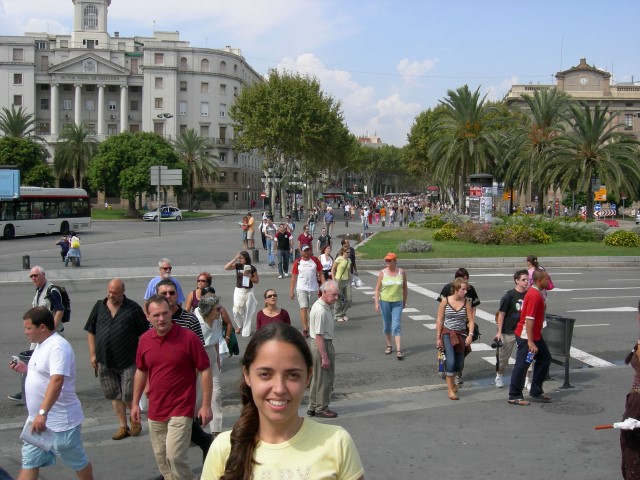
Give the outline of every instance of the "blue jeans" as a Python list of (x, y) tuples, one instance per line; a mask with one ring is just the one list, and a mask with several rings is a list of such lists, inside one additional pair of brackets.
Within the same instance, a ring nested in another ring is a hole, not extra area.
[(450, 339), (450, 334), (443, 334), (443, 344), (446, 358), (445, 365), (446, 376), (454, 376), (455, 372), (459, 372), (462, 373), (464, 366), (464, 348), (458, 352), (455, 351)]
[(379, 303), (383, 321), (383, 333), (387, 335), (400, 336), (402, 335), (401, 328), (401, 317), (403, 306), (403, 301), (391, 302), (380, 300)]
[(279, 274), (281, 277), (284, 273), (288, 273), (289, 259), (290, 252), (288, 250), (284, 250), (279, 249), (277, 250), (278, 268)]
[[(312, 236), (315, 235), (315, 228), (316, 224), (317, 223), (309, 221), (309, 229)], [(318, 252), (319, 255), (322, 252)]]
[(266, 242), (266, 246), (268, 253), (268, 257), (269, 265), (271, 265), (275, 263), (275, 257), (273, 251), (273, 240), (267, 237)]
[[(509, 399), (523, 399), (523, 391), (526, 375), (530, 364), (526, 362), (526, 358), (529, 351), (528, 342), (527, 340), (516, 336), (517, 349), (516, 356), (516, 362), (513, 370), (509, 392)], [(539, 352), (534, 356), (535, 362), (533, 371), (532, 382), (529, 394), (534, 397), (544, 394), (542, 386), (548, 374), (551, 361), (551, 355), (544, 339), (534, 342)]]

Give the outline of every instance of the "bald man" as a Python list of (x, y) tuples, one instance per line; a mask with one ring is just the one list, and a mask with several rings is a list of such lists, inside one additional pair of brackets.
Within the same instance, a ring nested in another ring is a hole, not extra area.
[(105, 397), (110, 400), (119, 422), (119, 427), (112, 437), (113, 440), (120, 440), (129, 436), (138, 436), (142, 428), (141, 423), (131, 421), (131, 427), (128, 426), (126, 412), (130, 408), (133, 395), (133, 381), (136, 369), (135, 362), (139, 336), (149, 330), (149, 324), (142, 308), (137, 303), (125, 297), (125, 285), (121, 279), (116, 278), (109, 282), (105, 299), (97, 301), (92, 310), (84, 328), (88, 333), (87, 337), (91, 364), (97, 374)]

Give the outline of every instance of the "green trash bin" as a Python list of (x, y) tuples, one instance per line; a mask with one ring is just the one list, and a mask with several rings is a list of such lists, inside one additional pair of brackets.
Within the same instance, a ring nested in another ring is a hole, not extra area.
[(548, 347), (552, 357), (563, 356), (564, 358), (563, 364), (565, 368), (565, 380), (562, 388), (572, 388), (569, 379), (570, 357), (570, 351), (572, 340), (575, 319), (552, 314), (545, 314), (546, 326), (542, 331), (542, 335)]

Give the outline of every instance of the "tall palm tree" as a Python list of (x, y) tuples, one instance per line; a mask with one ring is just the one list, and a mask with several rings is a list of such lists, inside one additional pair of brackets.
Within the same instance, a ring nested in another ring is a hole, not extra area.
[(550, 185), (532, 183), (534, 170), (545, 163), (545, 158), (550, 147), (562, 132), (562, 127), (571, 102), (570, 97), (564, 92), (553, 88), (536, 90), (533, 95), (521, 95), (527, 105), (526, 109), (516, 112), (521, 120), (505, 131), (507, 147), (503, 159), (507, 165), (505, 176), (505, 183), (508, 188), (518, 188), (526, 192), (530, 187), (539, 192), (538, 199), (541, 205), (543, 201), (541, 193)]
[(31, 137), (40, 138), (35, 135), (36, 121), (32, 114), (27, 113), (21, 106), (17, 110), (12, 106), (11, 110), (5, 107), (0, 114), (0, 130), (3, 134), (3, 136), (7, 136), (19, 138)]
[(216, 157), (207, 153), (211, 146), (208, 138), (200, 135), (193, 129), (187, 129), (180, 132), (176, 139), (172, 143), (181, 161), (187, 166), (189, 203), (189, 211), (192, 211), (192, 200), (194, 187), (196, 182), (202, 184), (207, 181), (217, 179), (219, 169), (216, 161)]
[(429, 156), (432, 162), (433, 175), (438, 182), (444, 185), (457, 185), (459, 207), (464, 206), (464, 186), (469, 180), (470, 174), (489, 170), (493, 162), (492, 146), (493, 142), (493, 127), (497, 125), (499, 118), (495, 113), (493, 108), (485, 102), (487, 96), (481, 97), (478, 88), (472, 93), (467, 84), (455, 90), (448, 90), (448, 96), (442, 103), (444, 108), (433, 125), (431, 132), (432, 143), (429, 149)]
[(59, 180), (63, 175), (69, 175), (73, 177), (76, 188), (82, 188), (82, 182), (90, 161), (97, 151), (98, 144), (88, 129), (81, 125), (77, 125), (73, 123), (66, 126), (61, 133), (59, 137), (60, 143), (55, 147), (54, 164), (54, 171)]
[(617, 114), (609, 113), (609, 106), (597, 104), (591, 108), (585, 101), (571, 106), (567, 119), (568, 127), (549, 150), (547, 161), (536, 168), (534, 176), (559, 188), (566, 189), (573, 184), (577, 186), (577, 190), (586, 192), (586, 209), (587, 219), (593, 219), (594, 193), (594, 180), (598, 179), (614, 195), (638, 191), (640, 184), (640, 142), (628, 135), (615, 131), (623, 125), (616, 121)]

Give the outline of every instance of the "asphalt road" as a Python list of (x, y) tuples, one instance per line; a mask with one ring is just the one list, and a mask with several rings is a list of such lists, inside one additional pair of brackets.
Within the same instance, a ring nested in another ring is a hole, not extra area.
[[(155, 224), (139, 222), (95, 222), (91, 231), (82, 235), (83, 267), (64, 269), (55, 245), (55, 237), (31, 237), (1, 243), (0, 270), (8, 275), (0, 290), (3, 308), (0, 327), (0, 346), (6, 360), (27, 347), (21, 328), (21, 315), (29, 306), (33, 293), (26, 271), (17, 271), (16, 264), (26, 250), (31, 256), (31, 264), (44, 266), (52, 278), (66, 286), (72, 298), (72, 320), (66, 327), (66, 333), (76, 352), (77, 366), (77, 390), (88, 418), (110, 415), (110, 405), (103, 397), (89, 364), (84, 323), (95, 301), (104, 297), (108, 279), (118, 275), (125, 278), (127, 296), (141, 302), (148, 279), (155, 274), (157, 260), (165, 255), (173, 259), (174, 271), (186, 292), (194, 288), (197, 272), (207, 270), (214, 274), (214, 284), (227, 308), (231, 308), (234, 279), (221, 268), (239, 248), (239, 233), (235, 215), (218, 218), (162, 224), (163, 236), (158, 238)], [(437, 306), (435, 298), (444, 284), (453, 278), (453, 270), (409, 270), (410, 291), (407, 310), (403, 316), (403, 350), (406, 357), (403, 363), (385, 353), (380, 316), (374, 312), (372, 297), (376, 270), (360, 271), (365, 287), (354, 290), (349, 322), (336, 324), (337, 371), (335, 393), (337, 399), (368, 392), (436, 384), (441, 382), (435, 372), (435, 317)], [(624, 356), (620, 340), (636, 334), (635, 313), (640, 292), (637, 269), (602, 268), (586, 270), (578, 265), (573, 268), (557, 268), (550, 271), (557, 289), (549, 293), (548, 312), (576, 319), (571, 366), (596, 368), (619, 363)], [(482, 337), (474, 346), (474, 351), (467, 359), (464, 377), (468, 381), (491, 383), (494, 375), (492, 341), (494, 330), (493, 318), (502, 294), (513, 285), (513, 268), (471, 269), (471, 279), (481, 299), (478, 315)], [(275, 288), (280, 294), (278, 305), (290, 311), (295, 325), (299, 318), (297, 304), (288, 298), (289, 279), (278, 280), (274, 269), (266, 265), (264, 251), (260, 249), (261, 261), (257, 265), (261, 280), (255, 291), (259, 299), (266, 288)], [(225, 361), (223, 368), (224, 405), (231, 410), (238, 403), (237, 384), (240, 374), (237, 356)], [(25, 411), (8, 400), (0, 400), (0, 415), (4, 422), (21, 421)], [(18, 390), (18, 379), (7, 369), (0, 369), (0, 399)], [(240, 339), (241, 350), (248, 340)]]

